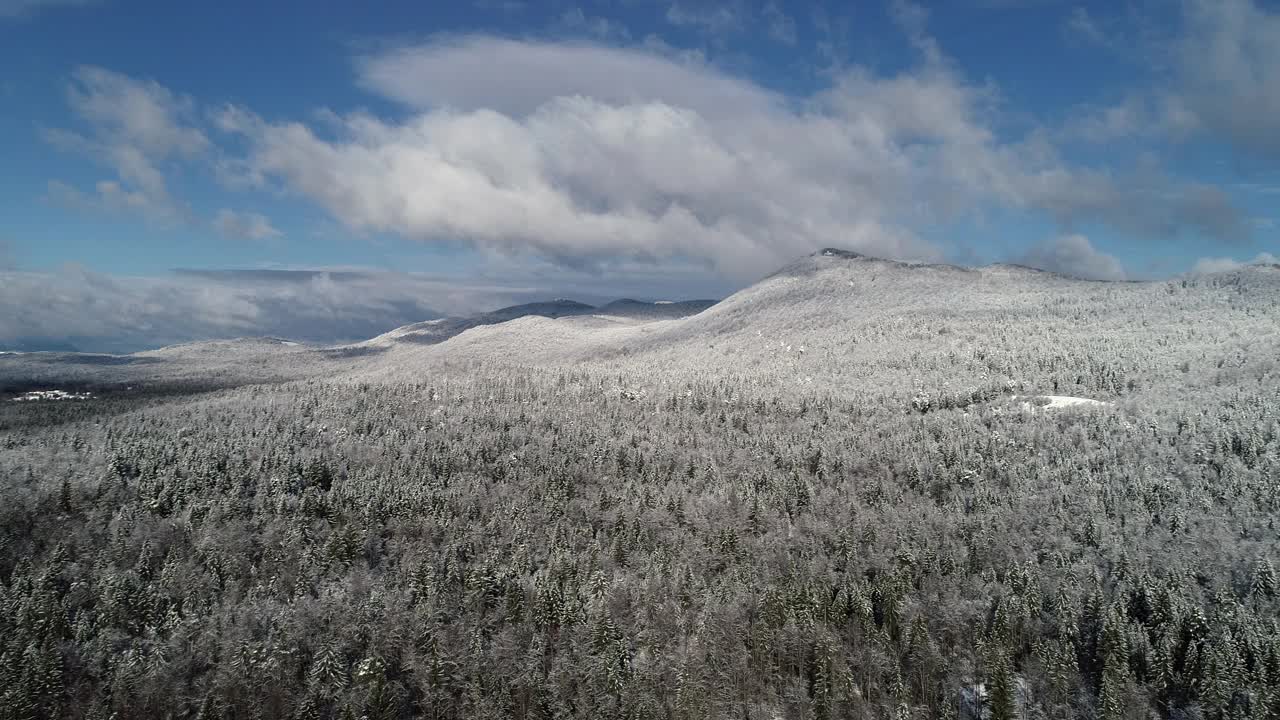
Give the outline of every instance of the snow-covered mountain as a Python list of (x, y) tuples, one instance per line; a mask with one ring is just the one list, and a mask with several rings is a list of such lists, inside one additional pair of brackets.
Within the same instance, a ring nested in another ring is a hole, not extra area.
[(853, 391), (916, 391), (943, 394), (1012, 384), (1019, 391), (1115, 396), (1156, 382), (1210, 382), (1217, 371), (1258, 369), (1280, 354), (1280, 267), (1262, 266), (1194, 278), (1146, 282), (1087, 281), (1004, 263), (980, 268), (893, 262), (832, 249), (804, 257), (703, 311), (686, 317), (648, 322), (601, 322), (601, 315), (560, 317), (527, 316), (499, 324), (473, 328), (427, 350), (385, 355), (376, 376), (442, 358), (552, 366), (595, 365), (650, 373), (654, 378), (711, 374), (743, 376), (766, 382), (846, 387)]
[(446, 318), (407, 325), (359, 344), (333, 348), (298, 345), (272, 338), (194, 343), (128, 356), (87, 356), (71, 353), (0, 356), (0, 387), (30, 387), (33, 377), (48, 381), (68, 376), (82, 382), (140, 382), (152, 377), (215, 378), (220, 382), (277, 380), (292, 377), (347, 375), (366, 380), (411, 378), (438, 364), (474, 363), (614, 369), (661, 381), (727, 375), (767, 384), (834, 388), (855, 392), (910, 392), (930, 397), (1017, 392), (1113, 398), (1145, 388), (1210, 383), (1224, 372), (1264, 376), (1280, 354), (1280, 266), (1257, 266), (1193, 278), (1146, 282), (1086, 281), (1014, 265), (977, 267), (893, 262), (830, 248), (802, 258), (720, 302), (648, 303), (624, 299), (599, 307), (563, 300), (513, 306), (467, 318)]
[(549, 301), (516, 305), (469, 317), (459, 318), (445, 318), (412, 324), (397, 328), (361, 344), (368, 346), (383, 346), (396, 343), (438, 344), (473, 328), (506, 323), (520, 318), (533, 316), (551, 319), (567, 317), (597, 316), (628, 321), (645, 321), (685, 317), (702, 311), (714, 304), (713, 300), (694, 300), (671, 303), (657, 303), (626, 299), (620, 299), (599, 307), (567, 299), (556, 299)]

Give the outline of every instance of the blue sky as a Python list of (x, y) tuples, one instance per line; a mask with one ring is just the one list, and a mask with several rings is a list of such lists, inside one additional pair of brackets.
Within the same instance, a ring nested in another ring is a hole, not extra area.
[[(222, 272), (215, 291), (171, 270), (353, 269), (398, 280), (372, 284), (353, 310), (405, 306), (405, 297), (378, 294), (378, 284), (412, 295), (411, 312), (465, 312), (539, 294), (703, 296), (722, 295), (817, 247), (838, 246), (895, 258), (976, 263), (1016, 261), (1094, 278), (1149, 278), (1273, 258), (1280, 250), (1280, 6), (1260, 0), (1077, 3), (1046, 0), (830, 3), (613, 0), (339, 3), (188, 3), (63, 0), (0, 0), (0, 271), (6, 272), (5, 314), (27, 318), (0, 323), (0, 338), (91, 336), (83, 307), (155, 307), (175, 295), (210, 320), (197, 333), (251, 332), (264, 321), (261, 279), (227, 290), (238, 275)], [(59, 300), (37, 318), (33, 293)]]

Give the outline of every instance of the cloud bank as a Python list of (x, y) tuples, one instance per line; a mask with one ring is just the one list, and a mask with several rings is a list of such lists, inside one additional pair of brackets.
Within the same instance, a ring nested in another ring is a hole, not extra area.
[(559, 296), (597, 304), (620, 298), (689, 300), (688, 287), (703, 286), (699, 298), (722, 297), (733, 289), (726, 284), (704, 283), (701, 267), (676, 264), (657, 269), (646, 263), (614, 262), (600, 274), (570, 274), (551, 262), (529, 263), (497, 258), (489, 267), (464, 279), (449, 276), (369, 270), (178, 270), (159, 277), (133, 277), (94, 272), (79, 266), (67, 266), (55, 272), (28, 272), (6, 267), (0, 244), (0, 308), (22, 308), (22, 312), (0, 313), (0, 350), (74, 349), (96, 352), (130, 352), (200, 339), (266, 336), (324, 344), (364, 340), (403, 325), (443, 316), (462, 316)]
[(225, 271), (213, 272), (182, 271), (159, 277), (128, 277), (97, 273), (74, 265), (53, 273), (0, 272), (0, 307), (23, 308), (23, 312), (0, 313), (0, 349), (42, 349), (66, 345), (85, 351), (127, 352), (198, 339), (265, 335), (322, 343), (364, 339), (398, 326), (439, 316), (441, 312), (470, 312), (518, 294), (511, 289), (462, 284), (407, 274), (358, 272)]
[(1119, 260), (1113, 256), (1096, 249), (1086, 236), (1073, 234), (1060, 237), (1037, 244), (1028, 250), (1019, 260), (1023, 264), (1077, 278), (1099, 280), (1126, 280), (1126, 274)]
[(888, 77), (857, 66), (838, 72), (829, 87), (805, 99), (788, 99), (700, 62), (684, 61), (642, 49), (477, 37), (445, 38), (364, 57), (358, 64), (360, 85), (406, 107), (407, 116), (391, 119), (360, 113), (331, 117), (327, 127), (262, 120), (250, 108), (226, 107), (216, 115), (220, 129), (239, 136), (250, 150), (238, 164), (244, 183), (270, 183), (315, 202), (353, 230), (392, 233), (428, 242), (460, 239), (495, 255), (531, 253), (580, 268), (611, 258), (696, 260), (720, 275), (747, 281), (817, 247), (836, 245), (892, 258), (937, 259), (946, 251), (922, 236), (980, 208), (1000, 206), (1047, 214), (1067, 230), (1090, 221), (1155, 239), (1190, 231), (1226, 239), (1244, 238), (1250, 229), (1225, 194), (1211, 187), (1180, 182), (1149, 169), (1126, 174), (1070, 165), (1040, 133), (1010, 140), (998, 133), (998, 92), (969, 82), (951, 68), (923, 27), (928, 14), (901, 2), (903, 23), (923, 58), (918, 68)]
[(1191, 270), (1191, 274), (1203, 274), (1232, 271), (1241, 269), (1250, 265), (1275, 264), (1280, 264), (1280, 257), (1267, 252), (1262, 252), (1249, 261), (1240, 261), (1230, 257), (1210, 258), (1202, 258), (1197, 261)]

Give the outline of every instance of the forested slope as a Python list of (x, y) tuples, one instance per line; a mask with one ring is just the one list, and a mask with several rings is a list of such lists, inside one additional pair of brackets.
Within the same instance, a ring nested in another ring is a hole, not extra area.
[[(1264, 718), (1280, 716), (1280, 605), (1275, 564), (1280, 553), (1280, 384), (1276, 271), (1266, 268), (1178, 283), (1090, 284), (1014, 268), (922, 268), (819, 255), (693, 317), (637, 325), (537, 318), (470, 330), (440, 345), (399, 347), (353, 361), (338, 375), (200, 393), (0, 405), (0, 717), (32, 717), (1011, 718)], [(1047, 410), (1008, 396), (1055, 392), (1107, 399), (1107, 405)]]

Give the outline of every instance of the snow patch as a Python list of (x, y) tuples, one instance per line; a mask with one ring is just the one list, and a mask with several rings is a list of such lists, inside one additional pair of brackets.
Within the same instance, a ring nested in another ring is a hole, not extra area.
[(88, 400), (93, 399), (93, 395), (87, 392), (83, 393), (69, 392), (57, 389), (52, 390), (34, 391), (30, 391), (18, 397), (13, 398), (12, 401), (17, 402), (50, 401), (75, 400)]
[(1024, 409), (1030, 410), (1037, 407), (1049, 410), (1060, 409), (1072, 407), (1093, 407), (1108, 406), (1113, 403), (1093, 399), (1073, 396), (1047, 395), (1025, 396), (1016, 395), (1011, 398), (1021, 402)]

